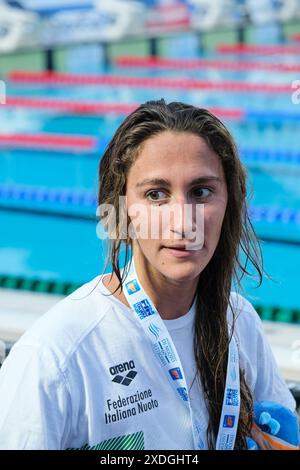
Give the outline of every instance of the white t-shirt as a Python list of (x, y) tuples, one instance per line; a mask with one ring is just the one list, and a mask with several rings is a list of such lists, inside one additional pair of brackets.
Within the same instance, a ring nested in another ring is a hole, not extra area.
[[(57, 304), (40, 318), (15, 344), (0, 371), (0, 449), (65, 449), (69, 448), (100, 449), (145, 449), (149, 450), (172, 449), (193, 449), (193, 439), (187, 407), (176, 395), (167, 378), (163, 369), (152, 351), (150, 341), (145, 335), (137, 317), (130, 309), (113, 296), (101, 282), (93, 289), (103, 277), (97, 276)], [(231, 292), (231, 298), (238, 311), (236, 332), (240, 353), (240, 366), (245, 369), (246, 379), (254, 395), (255, 400), (273, 400), (295, 410), (295, 401), (280, 375), (269, 345), (263, 333), (261, 320), (251, 304), (244, 297)], [(176, 347), (184, 369), (192, 406), (202, 418), (204, 432), (207, 427), (207, 411), (201, 388), (197, 380), (192, 384), (196, 369), (193, 350), (193, 329), (195, 314), (195, 302), (186, 314), (175, 320), (164, 320)], [(203, 448), (207, 448), (206, 439)]]

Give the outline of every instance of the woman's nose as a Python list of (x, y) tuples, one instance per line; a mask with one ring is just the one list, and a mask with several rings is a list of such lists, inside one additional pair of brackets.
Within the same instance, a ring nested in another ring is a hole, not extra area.
[(170, 230), (177, 234), (182, 238), (186, 238), (193, 229), (193, 214), (194, 210), (193, 206), (187, 197), (180, 197), (171, 205)]

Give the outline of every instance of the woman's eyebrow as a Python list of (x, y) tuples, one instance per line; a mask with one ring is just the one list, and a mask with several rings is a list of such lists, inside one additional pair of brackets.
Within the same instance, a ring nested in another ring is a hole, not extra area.
[[(158, 185), (171, 186), (171, 184), (168, 180), (160, 178), (147, 178), (136, 184), (136, 187), (139, 187), (147, 185)], [(201, 184), (215, 181), (216, 182), (221, 182), (221, 180), (219, 177), (211, 175), (206, 175), (208, 176), (202, 176), (195, 179), (190, 182), (189, 185), (191, 186), (195, 184)]]

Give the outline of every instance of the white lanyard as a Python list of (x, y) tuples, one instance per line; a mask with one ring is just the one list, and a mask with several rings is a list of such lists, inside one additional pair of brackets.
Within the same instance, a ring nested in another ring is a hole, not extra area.
[[(142, 287), (138, 279), (135, 267), (133, 255), (131, 265), (126, 279), (124, 293), (129, 304), (136, 314), (145, 333), (151, 342), (153, 352), (156, 357), (165, 371), (169, 381), (174, 389), (177, 396), (187, 407), (189, 411), (191, 420), (194, 444), (195, 449), (202, 448), (202, 441), (200, 435), (201, 424), (197, 423), (191, 406), (188, 394), (186, 380), (181, 362), (172, 339), (160, 315), (151, 300)], [(236, 342), (233, 335), (229, 345), (225, 390), (218, 434), (216, 444), (216, 450), (233, 450), (235, 442), (238, 424), (240, 405), (239, 357)]]

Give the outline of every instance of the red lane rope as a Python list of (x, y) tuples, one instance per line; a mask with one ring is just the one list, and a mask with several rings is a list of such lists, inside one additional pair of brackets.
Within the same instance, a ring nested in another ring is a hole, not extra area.
[(216, 59), (176, 59), (153, 57), (149, 56), (145, 57), (123, 56), (116, 59), (114, 62), (118, 67), (138, 67), (145, 68), (149, 67), (153, 68), (178, 69), (219, 69), (237, 71), (265, 70), (269, 71), (290, 72), (300, 72), (300, 64), (269, 63), (265, 62), (235, 61), (227, 61)]
[(55, 72), (42, 72), (20, 71), (14, 71), (9, 74), (9, 79), (14, 82), (47, 84), (60, 85), (101, 85), (120, 86), (160, 88), (191, 89), (216, 90), (240, 92), (260, 92), (283, 93), (291, 92), (291, 84), (279, 84), (253, 83), (237, 81), (226, 81), (214, 82), (206, 80), (187, 79), (135, 77), (104, 75), (103, 76), (91, 75), (67, 74)]
[(5, 146), (17, 148), (19, 147), (40, 148), (49, 148), (59, 150), (67, 150), (71, 149), (76, 150), (83, 150), (90, 151), (94, 149), (98, 142), (96, 138), (83, 136), (79, 136), (56, 134), (0, 134), (0, 147), (7, 147)]
[(59, 100), (50, 98), (28, 97), (7, 97), (6, 102), (6, 106), (16, 107), (14, 106), (29, 108), (62, 110), (77, 114), (98, 114), (109, 113), (111, 112), (120, 114), (124, 113), (126, 114), (131, 112), (139, 106), (136, 104), (108, 103), (86, 102), (79, 102), (68, 100)]
[[(12, 107), (22, 107), (32, 109), (39, 109), (60, 110), (71, 112), (75, 114), (77, 113), (86, 114), (98, 114), (112, 112), (119, 113), (129, 113), (138, 107), (138, 104), (99, 103), (83, 102), (81, 103), (69, 101), (63, 101), (55, 99), (45, 98), (11, 97), (7, 97), (6, 101), (6, 105)], [(239, 108), (229, 108), (214, 107), (209, 108), (211, 112), (222, 118), (240, 119), (245, 116), (245, 112)]]
[(245, 117), (245, 111), (241, 109), (237, 108), (229, 108), (213, 107), (209, 107), (208, 110), (220, 118), (225, 118), (236, 119), (240, 120)]
[(236, 44), (232, 45), (230, 44), (226, 44), (222, 45), (216, 47), (217, 52), (222, 53), (227, 53), (250, 54), (260, 54), (264, 55), (275, 54), (296, 54), (294, 55), (300, 54), (300, 45), (290, 45), (292, 44), (284, 45), (267, 45), (245, 44)]

